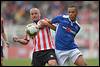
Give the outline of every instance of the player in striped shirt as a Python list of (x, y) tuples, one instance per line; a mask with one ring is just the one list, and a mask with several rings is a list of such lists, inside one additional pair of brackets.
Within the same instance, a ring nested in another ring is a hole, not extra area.
[[(12, 39), (16, 42), (19, 42), (23, 44), (27, 44), (31, 38), (33, 41), (33, 50), (32, 65), (35, 66), (45, 66), (45, 65), (47, 62), (49, 66), (56, 66), (57, 64), (55, 52), (54, 47), (55, 49), (55, 45), (54, 45), (52, 37), (51, 38), (50, 28), (46, 26), (45, 26), (41, 28), (37, 34), (32, 38), (27, 35), (26, 35), (25, 39), (21, 39), (17, 37), (15, 37)], [(31, 10), (30, 8), (30, 16), (32, 20), (32, 22), (37, 24), (38, 22), (41, 18), (39, 17), (41, 17), (40, 10), (36, 8), (32, 8)], [(53, 28), (52, 24), (51, 27)], [(42, 24), (40, 25), (42, 26)]]
[(63, 66), (67, 66), (70, 64), (68, 64), (70, 60), (75, 64), (79, 66), (86, 66), (86, 62), (85, 64), (82, 54), (79, 50), (77, 45), (74, 40), (74, 39), (76, 35), (79, 31), (80, 29), (80, 25), (78, 24), (76, 16), (77, 16), (77, 12), (78, 12), (75, 6), (72, 6), (68, 7), (68, 15), (65, 15), (57, 16), (50, 21), (49, 19), (46, 19), (47, 22), (41, 23), (48, 26), (51, 24), (55, 24), (58, 23), (58, 25), (56, 29), (55, 44), (56, 50), (55, 50), (57, 57), (59, 65)]
[(1, 19), (1, 67), (3, 64), (3, 47), (8, 47), (9, 43), (8, 44), (7, 38), (5, 33), (3, 23), (4, 25), (4, 20), (2, 16)]

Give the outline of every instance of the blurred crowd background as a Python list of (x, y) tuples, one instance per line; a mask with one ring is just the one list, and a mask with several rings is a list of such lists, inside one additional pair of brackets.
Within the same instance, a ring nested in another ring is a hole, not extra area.
[[(56, 16), (59, 15), (66, 14), (67, 12), (67, 7), (71, 4), (72, 4), (76, 5), (78, 9), (78, 13), (79, 23), (81, 25), (81, 29), (77, 35), (75, 39), (78, 44), (78, 45), (84, 54), (83, 55), (87, 58), (93, 57), (98, 58), (99, 58), (99, 1), (1, 1), (1, 16), (4, 17), (5, 21), (4, 24), (6, 33), (10, 43), (11, 43), (9, 48), (8, 49), (8, 54), (7, 54), (6, 55), (7, 58), (11, 58), (16, 57), (16, 58), (18, 57), (27, 58), (29, 54), (29, 51), (32, 51), (32, 45), (30, 44), (27, 46), (22, 46), (18, 43), (14, 43), (12, 39), (13, 34), (14, 35), (17, 35), (21, 37), (25, 37), (24, 36), (23, 34), (25, 33), (24, 29), (25, 31), (25, 27), (29, 22), (30, 24), (30, 20), (29, 11), (32, 7), (36, 7), (40, 9), (42, 16), (42, 18), (44, 18), (46, 17), (51, 19)], [(55, 34), (55, 32), (51, 30), (53, 37)], [(3, 50), (6, 51), (6, 54), (7, 52), (7, 49)], [(15, 51), (17, 52), (14, 52)]]

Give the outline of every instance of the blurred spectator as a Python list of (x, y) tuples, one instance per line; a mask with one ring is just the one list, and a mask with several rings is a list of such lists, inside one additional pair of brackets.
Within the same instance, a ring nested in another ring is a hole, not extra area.
[(50, 18), (52, 18), (58, 15), (63, 14), (64, 14), (64, 3), (61, 1), (51, 1), (49, 4), (48, 12), (47, 16)]
[(14, 23), (23, 24), (27, 24), (27, 22), (29, 19), (28, 10), (33, 7), (37, 7), (41, 9), (42, 13), (43, 16), (41, 17), (47, 17), (51, 18), (57, 15), (64, 14), (65, 14), (67, 6), (71, 4), (75, 4), (79, 9), (79, 11), (80, 23), (84, 24), (88, 24), (88, 23), (90, 24), (94, 22), (92, 21), (96, 21), (98, 23), (99, 7), (99, 2), (97, 1), (90, 1), (92, 2), (86, 1), (2, 1), (1, 6), (2, 9), (1, 10), (2, 14), (6, 19), (8, 22), (6, 23)]

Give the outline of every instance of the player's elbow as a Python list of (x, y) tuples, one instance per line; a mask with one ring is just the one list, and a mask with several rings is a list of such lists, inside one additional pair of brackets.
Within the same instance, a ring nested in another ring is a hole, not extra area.
[(25, 40), (23, 43), (23, 45), (27, 45), (29, 41)]
[(27, 45), (29, 43), (22, 43), (23, 45)]

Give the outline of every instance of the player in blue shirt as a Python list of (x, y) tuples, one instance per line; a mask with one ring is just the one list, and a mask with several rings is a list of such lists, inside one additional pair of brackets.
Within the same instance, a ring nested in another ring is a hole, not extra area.
[(72, 6), (68, 7), (68, 15), (57, 16), (50, 21), (51, 20), (46, 19), (44, 20), (48, 21), (43, 24), (46, 25), (50, 27), (50, 24), (54, 24), (58, 23), (57, 27), (56, 28), (55, 44), (56, 49), (55, 50), (58, 60), (59, 65), (64, 66), (70, 65), (68, 64), (70, 60), (75, 64), (81, 66), (86, 66), (86, 62), (85, 64), (82, 54), (79, 50), (77, 45), (74, 40), (74, 39), (76, 35), (79, 31), (80, 30), (80, 26), (77, 21), (77, 17), (76, 19), (77, 15), (77, 11), (78, 12), (75, 6)]

